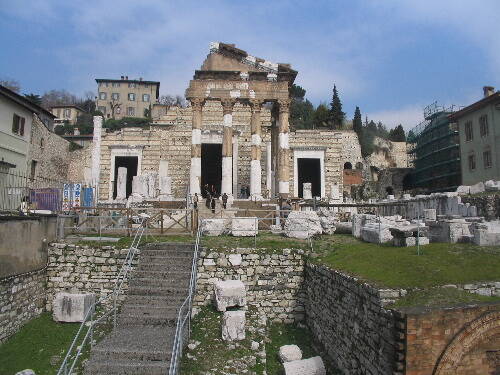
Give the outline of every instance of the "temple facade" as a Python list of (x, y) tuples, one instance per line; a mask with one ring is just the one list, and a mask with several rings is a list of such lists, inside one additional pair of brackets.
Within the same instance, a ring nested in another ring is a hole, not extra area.
[(99, 130), (99, 120), (95, 125), (94, 140), (86, 157), (81, 155), (83, 165), (71, 172), (72, 178), (98, 187), (99, 201), (183, 200), (195, 194), (203, 195), (205, 185), (213, 186), (219, 194), (227, 193), (229, 200), (238, 199), (262, 200), (278, 197), (304, 197), (304, 183), (310, 183), (310, 191), (305, 194), (319, 197), (341, 199), (343, 188), (343, 169), (346, 164), (358, 165), (361, 157), (357, 136), (353, 131), (317, 130), (289, 130), (290, 89), (298, 73), (288, 64), (275, 63), (250, 55), (230, 44), (211, 43), (209, 54), (190, 82), (185, 94), (190, 105), (186, 108), (155, 105), (152, 112), (154, 120), (149, 127), (125, 128), (111, 133)]

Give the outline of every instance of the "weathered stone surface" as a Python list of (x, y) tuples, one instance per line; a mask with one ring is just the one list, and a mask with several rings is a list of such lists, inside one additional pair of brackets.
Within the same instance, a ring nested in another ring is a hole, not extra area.
[(323, 230), (320, 220), (317, 213), (313, 211), (291, 211), (288, 217), (285, 221), (284, 232), (285, 236), (295, 238), (302, 239), (306, 239), (317, 234), (321, 234)]
[(496, 246), (500, 245), (500, 221), (490, 221), (492, 222), (479, 223), (472, 225), (473, 242), (477, 245), (484, 246)]
[(36, 375), (36, 374), (33, 370), (29, 369), (25, 369), (25, 370), (20, 371), (15, 374), (16, 375)]
[(460, 185), (456, 190), (457, 193), (462, 194), (469, 194), (470, 192), (470, 186), (464, 185)]
[(500, 181), (489, 180), (484, 183), (485, 191), (490, 191), (488, 192), (495, 191), (500, 191)]
[(300, 360), (302, 359), (302, 352), (300, 348), (296, 345), (285, 345), (280, 347), (278, 355), (282, 363)]
[(223, 313), (222, 332), (222, 336), (223, 340), (230, 341), (240, 341), (245, 339), (246, 311), (227, 311)]
[(256, 217), (233, 217), (231, 221), (231, 234), (234, 236), (254, 236), (258, 234), (258, 221)]
[(284, 231), (283, 230), (280, 225), (270, 225), (270, 229), (273, 234), (280, 234)]
[(341, 234), (352, 234), (352, 229), (353, 225), (352, 222), (336, 222), (336, 233)]
[(227, 308), (237, 306), (241, 307), (246, 306), (246, 291), (245, 286), (242, 281), (238, 280), (229, 280), (225, 281), (216, 281), (214, 288), (215, 296), (215, 300), (216, 306), (218, 311), (226, 311)]
[(92, 305), (95, 301), (95, 297), (94, 294), (88, 293), (69, 293), (61, 292), (56, 294), (53, 303), (53, 320), (60, 322), (82, 322), (85, 318), (87, 313)]
[(429, 243), (429, 238), (427, 237), (405, 237), (400, 238), (394, 237), (393, 242), (394, 246), (404, 247), (417, 246), (417, 238), (418, 238), (418, 245), (422, 246), (430, 244)]
[(361, 237), (364, 241), (374, 243), (385, 243), (391, 241), (393, 238), (389, 229), (388, 225), (380, 223), (369, 223), (362, 227), (361, 233)]
[(303, 183), (303, 198), (306, 199), (312, 199), (312, 184), (310, 183)]
[(321, 357), (317, 356), (317, 357), (289, 362), (285, 362), (284, 365), (285, 375), (326, 375), (326, 370), (323, 362)]
[(230, 254), (228, 257), (229, 263), (233, 266), (240, 266), (242, 262), (242, 255), (240, 254)]
[(230, 220), (221, 218), (222, 219), (203, 219), (201, 226), (201, 230), (204, 235), (211, 236), (217, 236), (228, 233), (228, 229), (230, 224)]
[(485, 186), (483, 182), (480, 182), (474, 185), (470, 186), (470, 194), (474, 194), (481, 193), (485, 191)]
[(435, 221), (436, 219), (436, 209), (424, 209), (423, 211), (424, 219), (426, 220), (430, 220)]

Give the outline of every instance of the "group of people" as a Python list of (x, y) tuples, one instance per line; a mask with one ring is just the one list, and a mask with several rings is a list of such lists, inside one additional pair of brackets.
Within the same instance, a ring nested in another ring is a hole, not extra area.
[[(216, 206), (216, 202), (219, 195), (214, 185), (210, 185), (206, 184), (204, 187), (204, 194), (206, 202), (206, 207), (212, 211), (212, 213), (215, 213)], [(228, 195), (224, 192), (221, 197), (222, 203), (223, 208), (226, 209), (227, 207)], [(195, 193), (193, 199), (193, 206), (196, 210), (198, 207), (199, 197), (197, 193)]]

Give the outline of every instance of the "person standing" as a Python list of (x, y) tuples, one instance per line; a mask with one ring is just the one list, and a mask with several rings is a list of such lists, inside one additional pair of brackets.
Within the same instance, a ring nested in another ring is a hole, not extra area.
[(226, 193), (223, 193), (222, 198), (223, 209), (226, 209), (227, 208), (227, 204), (228, 196)]
[(193, 199), (193, 205), (194, 209), (198, 209), (198, 202), (199, 198), (197, 194), (198, 193), (195, 193)]
[(213, 198), (212, 196), (210, 205), (211, 207), (212, 213), (214, 213), (215, 215), (216, 203), (214, 196)]
[(210, 209), (211, 200), (212, 198), (210, 193), (207, 188), (206, 197), (206, 205), (207, 209)]

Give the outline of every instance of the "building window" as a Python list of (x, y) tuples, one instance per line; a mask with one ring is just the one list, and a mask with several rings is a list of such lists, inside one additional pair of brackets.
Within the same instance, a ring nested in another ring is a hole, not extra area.
[(104, 92), (100, 92), (99, 95), (99, 99), (102, 100), (106, 100), (107, 96), (108, 95)]
[(64, 118), (70, 118), (71, 116), (71, 109), (64, 109)]
[(129, 83), (128, 86), (130, 88), (136, 88), (136, 83)]
[(473, 122), (469, 121), (465, 123), (465, 131), (466, 141), (472, 141), (473, 137), (473, 132), (472, 123)]
[(112, 100), (119, 100), (119, 93), (112, 93), (112, 94), (111, 96)]
[(45, 143), (44, 138), (41, 138), (40, 141), (40, 148), (43, 149), (45, 145)]
[(37, 161), (33, 160), (31, 162), (30, 176), (31, 180), (34, 180), (36, 176), (36, 173)]
[(105, 114), (106, 112), (106, 107), (104, 106), (99, 106), (98, 109), (102, 114)]
[(120, 83), (118, 82), (113, 82), (112, 85), (112, 87), (120, 87)]
[(471, 171), (475, 170), (476, 166), (475, 157), (475, 155), (469, 155), (468, 158), (469, 170)]
[(102, 87), (108, 87), (108, 82), (101, 82), (100, 85)]
[(128, 107), (127, 110), (127, 115), (130, 116), (135, 116), (135, 108), (133, 107)]
[(487, 115), (482, 115), (479, 119), (480, 129), (480, 133), (481, 137), (485, 137), (488, 136), (489, 131), (488, 126), (488, 119)]
[(121, 108), (119, 105), (117, 108), (116, 106), (115, 112), (116, 114), (120, 114), (121, 112)]
[(24, 136), (25, 120), (25, 118), (20, 116), (16, 114), (13, 115), (12, 132), (15, 134), (20, 136)]
[(143, 102), (149, 102), (150, 100), (150, 95), (148, 94), (143, 94)]
[(131, 101), (135, 101), (135, 93), (129, 93), (128, 96), (128, 100)]
[(483, 158), (484, 168), (491, 168), (492, 164), (491, 151), (489, 150), (483, 152)]

